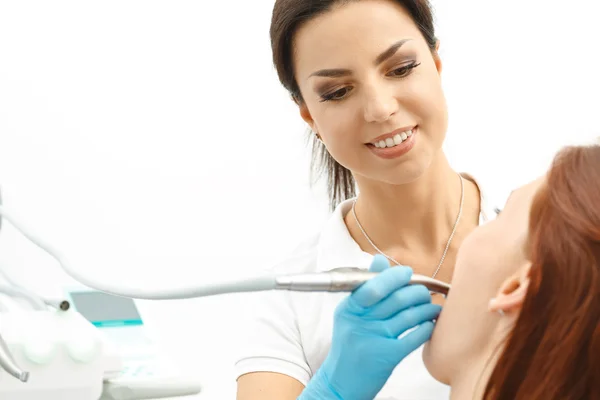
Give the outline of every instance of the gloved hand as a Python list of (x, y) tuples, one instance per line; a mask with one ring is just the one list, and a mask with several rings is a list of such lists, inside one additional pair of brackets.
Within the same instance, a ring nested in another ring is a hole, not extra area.
[[(370, 267), (370, 271), (381, 272), (378, 276), (370, 280), (358, 288), (339, 304), (335, 311), (332, 344), (328, 355), (320, 368), (309, 382), (297, 400), (372, 400), (382, 388), (398, 364), (408, 355), (430, 339), (433, 328), (433, 320), (440, 314), (441, 307), (431, 303), (430, 291), (422, 285), (407, 285), (412, 275), (412, 269), (404, 266), (390, 268), (386, 257), (376, 255)], [(416, 329), (399, 338), (402, 334), (415, 327)]]

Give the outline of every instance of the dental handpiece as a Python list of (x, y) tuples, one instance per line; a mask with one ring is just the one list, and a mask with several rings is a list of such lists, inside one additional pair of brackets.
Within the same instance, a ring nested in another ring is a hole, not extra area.
[[(327, 292), (349, 292), (354, 290), (362, 284), (378, 275), (378, 273), (352, 267), (344, 267), (335, 269), (325, 272), (288, 275), (276, 277), (276, 290), (283, 290), (316, 292), (320, 291)], [(447, 296), (450, 289), (450, 285), (446, 283), (423, 275), (413, 274), (408, 284), (420, 284), (426, 287), (432, 292), (441, 294)]]

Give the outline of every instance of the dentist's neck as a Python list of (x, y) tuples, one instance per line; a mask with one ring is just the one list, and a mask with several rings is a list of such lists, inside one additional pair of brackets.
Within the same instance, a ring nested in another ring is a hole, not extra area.
[[(423, 250), (440, 251), (440, 247), (446, 243), (456, 220), (461, 198), (461, 183), (458, 175), (450, 166), (444, 154), (440, 151), (425, 173), (415, 181), (401, 185), (392, 185), (374, 181), (358, 176), (356, 178), (360, 191), (356, 205), (356, 213), (360, 223), (374, 243), (382, 250), (399, 246), (404, 249), (418, 248)], [(467, 189), (468, 181), (465, 180), (465, 199), (469, 193)], [(349, 218), (354, 217), (349, 213)]]

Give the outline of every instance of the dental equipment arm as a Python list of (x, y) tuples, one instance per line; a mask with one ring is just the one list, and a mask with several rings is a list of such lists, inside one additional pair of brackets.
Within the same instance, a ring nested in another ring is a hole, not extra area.
[(22, 382), (27, 382), (29, 377), (29, 372), (24, 371), (17, 365), (4, 340), (0, 335), (0, 366), (7, 372), (14, 377), (18, 379)]
[(20, 285), (10, 278), (6, 272), (0, 267), (0, 275), (6, 282), (10, 286), (8, 287), (0, 285), (0, 292), (15, 297), (22, 297), (29, 301), (34, 309), (39, 310), (46, 310), (46, 306), (49, 306), (55, 309), (59, 309), (65, 311), (70, 308), (70, 304), (67, 300), (61, 299), (50, 299), (43, 297), (37, 295), (31, 291)]
[[(145, 290), (141, 288), (117, 286), (107, 283), (96, 282), (74, 269), (66, 257), (49, 243), (42, 239), (29, 229), (2, 205), (0, 205), (0, 215), (26, 237), (57, 260), (64, 271), (74, 279), (84, 285), (94, 289), (118, 296), (150, 300), (183, 299), (233, 293), (273, 290), (350, 292), (377, 274), (355, 268), (341, 268), (327, 272), (279, 276), (274, 274), (267, 274), (251, 278), (171, 289), (151, 290)], [(447, 284), (424, 276), (414, 274), (409, 284), (422, 284), (432, 291), (446, 295), (451, 287)]]
[[(6, 343), (0, 334), (0, 366), (8, 373), (23, 382), (27, 381), (29, 376), (28, 372), (22, 370), (16, 363)], [(0, 228), (2, 225), (2, 214), (0, 211)], [(2, 199), (0, 194), (0, 209), (2, 206)]]
[(44, 302), (40, 300), (37, 296), (33, 296), (26, 291), (23, 290), (18, 287), (13, 287), (5, 285), (0, 285), (0, 293), (4, 294), (11, 297), (18, 297), (24, 299), (29, 302), (33, 309), (40, 311), (47, 310)]
[[(0, 334), (0, 366), (9, 374), (23, 382), (27, 382), (29, 376), (29, 372), (24, 371), (18, 366), (3, 337)], [(0, 292), (9, 295), (15, 295), (18, 297), (23, 297), (29, 301), (34, 305), (34, 309), (39, 309), (39, 304), (35, 302), (35, 298), (32, 298), (27, 295), (22, 293), (15, 289), (8, 287), (0, 287)], [(1, 308), (1, 312), (5, 312), (8, 310), (2, 303)]]

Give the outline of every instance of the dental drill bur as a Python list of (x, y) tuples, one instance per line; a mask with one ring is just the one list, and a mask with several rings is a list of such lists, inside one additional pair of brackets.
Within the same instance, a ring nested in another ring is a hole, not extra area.
[(29, 378), (29, 372), (23, 371), (16, 363), (6, 343), (0, 334), (0, 366), (9, 374), (23, 382), (27, 382)]
[[(352, 267), (344, 267), (325, 272), (288, 275), (276, 277), (276, 290), (306, 291), (311, 292), (319, 291), (328, 292), (348, 292), (352, 291), (370, 279), (374, 278), (378, 273)], [(447, 296), (450, 289), (450, 285), (446, 283), (423, 275), (413, 274), (408, 284), (420, 284), (425, 286), (432, 292), (438, 293)]]

